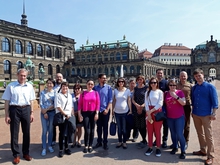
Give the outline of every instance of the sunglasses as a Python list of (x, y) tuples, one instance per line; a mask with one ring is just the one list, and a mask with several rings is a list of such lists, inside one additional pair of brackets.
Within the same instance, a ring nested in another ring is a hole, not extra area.
[(157, 82), (150, 82), (150, 84), (157, 84)]
[(124, 83), (124, 81), (118, 81), (118, 83)]
[(93, 86), (95, 84), (89, 83), (86, 85), (92, 85)]
[(79, 90), (81, 88), (76, 88), (73, 90)]
[(175, 85), (171, 85), (173, 84), (169, 85), (170, 86), (177, 86)]

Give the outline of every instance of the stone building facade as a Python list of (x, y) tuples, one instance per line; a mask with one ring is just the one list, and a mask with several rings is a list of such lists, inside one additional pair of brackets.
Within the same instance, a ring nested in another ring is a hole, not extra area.
[(123, 64), (123, 69), (124, 77), (128, 78), (137, 76), (141, 74), (147, 77), (150, 77), (155, 75), (158, 68), (164, 69), (165, 77), (174, 77), (179, 75), (180, 71), (184, 70), (188, 72), (189, 75), (191, 75), (190, 65), (186, 66), (182, 65), (168, 65), (157, 62), (144, 58), (139, 58), (138, 54), (138, 47), (130, 42), (126, 40), (125, 35), (122, 40), (120, 40), (113, 42), (101, 42), (101, 41), (97, 44), (89, 44), (88, 42), (75, 51), (74, 55), (74, 59), (68, 60), (64, 65), (66, 72), (66, 77), (68, 77), (68, 81), (72, 82), (76, 82), (80, 80), (85, 80), (90, 78), (97, 79), (99, 73), (105, 73), (111, 81), (112, 80), (120, 76), (121, 72), (121, 68)]
[(23, 67), (29, 57), (35, 66), (34, 70), (35, 72), (35, 79), (38, 79), (38, 71), (41, 66), (43, 66), (45, 73), (45, 79), (51, 77), (53, 79), (57, 72), (62, 72), (64, 62), (69, 59), (73, 58), (75, 49), (75, 40), (61, 35), (57, 35), (43, 31), (24, 26), (25, 24), (20, 25), (3, 20), (0, 20), (0, 42), (1, 40), (0, 49), (0, 81), (8, 80), (12, 81), (17, 79), (16, 73), (19, 68)]
[(211, 36), (211, 40), (209, 41), (204, 42), (196, 46), (192, 51), (191, 59), (192, 63), (192, 68), (199, 68), (203, 69), (204, 73), (206, 77), (215, 77), (218, 79), (220, 79), (220, 40), (213, 40), (213, 36)]

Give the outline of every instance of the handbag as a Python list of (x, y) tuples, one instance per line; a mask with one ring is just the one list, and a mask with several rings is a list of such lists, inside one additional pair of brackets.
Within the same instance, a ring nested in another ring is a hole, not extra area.
[(111, 136), (115, 136), (116, 134), (116, 125), (117, 125), (115, 121), (115, 117), (113, 116), (112, 115), (112, 120), (110, 124), (110, 134)]
[[(53, 124), (55, 126), (57, 126), (63, 123), (64, 123), (64, 119), (62, 114), (60, 113), (62, 112), (59, 112), (54, 115)], [(63, 110), (65, 110), (66, 107), (68, 102), (68, 96), (67, 99), (65, 106)]]
[[(163, 111), (159, 111), (155, 113), (153, 113), (153, 114), (155, 118), (156, 123), (157, 122), (162, 121), (166, 119), (166, 116), (164, 112)], [(151, 105), (152, 106), (150, 98), (149, 97), (149, 101)]]
[(54, 126), (58, 126), (60, 124), (64, 123), (63, 114), (62, 116), (61, 112), (59, 112), (54, 115), (53, 124)]
[(155, 118), (155, 121), (161, 121), (166, 120), (166, 117), (163, 111), (159, 111), (161, 112), (158, 112), (154, 114)]

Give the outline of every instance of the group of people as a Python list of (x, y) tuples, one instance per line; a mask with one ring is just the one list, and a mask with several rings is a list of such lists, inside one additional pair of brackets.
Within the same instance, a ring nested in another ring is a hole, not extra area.
[[(151, 78), (146, 86), (145, 77), (141, 75), (134, 79), (129, 80), (129, 85), (127, 86), (125, 79), (121, 77), (117, 79), (116, 86), (114, 90), (107, 83), (107, 79), (105, 74), (99, 74), (98, 79), (99, 83), (97, 86), (93, 80), (87, 80), (85, 89), (78, 83), (74, 85), (72, 94), (70, 94), (68, 82), (63, 82), (63, 77), (61, 73), (56, 74), (56, 81), (49, 79), (46, 82), (46, 87), (40, 94), (40, 100), (42, 131), (42, 150), (41, 155), (45, 156), (47, 152), (47, 147), (49, 152), (54, 152), (53, 144), (56, 139), (56, 128), (53, 124), (55, 114), (59, 113), (63, 116), (64, 122), (58, 125), (59, 129), (59, 157), (63, 157), (63, 153), (70, 155), (69, 143), (72, 143), (71, 147), (81, 147), (82, 126), (84, 129), (84, 153), (91, 153), (94, 148), (103, 147), (104, 150), (108, 150), (108, 126), (110, 113), (116, 118), (117, 128), (118, 142), (115, 147), (120, 148), (127, 149), (127, 141), (130, 137), (131, 131), (133, 129), (132, 140), (135, 143), (140, 133), (142, 141), (136, 144), (138, 148), (143, 148), (149, 145), (145, 155), (150, 156), (153, 152), (153, 146), (156, 147), (155, 156), (161, 156), (161, 148), (167, 148), (168, 133), (170, 129), (172, 144), (170, 154), (177, 154), (179, 146), (181, 151), (179, 158), (185, 159), (189, 139), (190, 123), (191, 114), (197, 132), (200, 146), (200, 150), (192, 153), (195, 155), (207, 156), (206, 164), (212, 164), (214, 156), (214, 147), (212, 135), (212, 122), (215, 118), (218, 107), (218, 96), (215, 87), (204, 80), (204, 74), (201, 69), (197, 69), (192, 73), (197, 82), (194, 86), (186, 80), (188, 77), (186, 72), (182, 71), (179, 76), (180, 81), (178, 83), (173, 80), (166, 81), (163, 77), (163, 70), (159, 68), (156, 72), (156, 76)], [(14, 158), (13, 163), (17, 165), (20, 161), (18, 143), (18, 135), (20, 122), (23, 130), (23, 145), (22, 150), (24, 159), (29, 161), (33, 158), (29, 155), (30, 135), (30, 123), (34, 120), (33, 111), (33, 102), (35, 99), (35, 92), (32, 86), (25, 81), (28, 73), (25, 69), (19, 69), (17, 74), (18, 81), (10, 83), (7, 87), (2, 97), (5, 101), (5, 123), (10, 124), (11, 140), (11, 147)], [(167, 118), (162, 121), (156, 121), (155, 116), (158, 112), (163, 112)], [(95, 126), (97, 123), (97, 143), (93, 146)], [(161, 129), (163, 126), (163, 135), (161, 135)]]

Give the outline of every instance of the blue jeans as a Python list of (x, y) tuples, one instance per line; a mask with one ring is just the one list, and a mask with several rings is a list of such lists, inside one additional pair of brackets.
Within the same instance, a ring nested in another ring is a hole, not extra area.
[(181, 152), (185, 152), (185, 140), (183, 132), (184, 131), (185, 121), (185, 116), (181, 116), (180, 118), (174, 118), (176, 119), (171, 118), (167, 118), (167, 123), (170, 129), (172, 142), (173, 142), (173, 146), (176, 148), (178, 148), (178, 141), (180, 142)]
[(48, 113), (47, 111), (48, 119), (45, 119), (43, 114), (41, 112), (41, 116), (42, 130), (42, 148), (45, 149), (46, 149), (47, 134), (48, 132), (48, 146), (51, 146), (52, 142), (53, 134), (53, 121), (55, 113), (55, 111), (49, 111)]
[[(127, 113), (119, 114), (120, 113), (115, 113), (116, 122), (118, 127), (118, 141), (121, 142), (123, 141), (123, 143), (126, 143), (127, 139), (126, 127), (126, 123)], [(122, 141), (122, 137), (123, 135), (123, 139)]]

